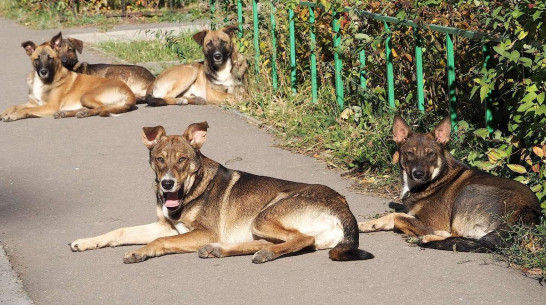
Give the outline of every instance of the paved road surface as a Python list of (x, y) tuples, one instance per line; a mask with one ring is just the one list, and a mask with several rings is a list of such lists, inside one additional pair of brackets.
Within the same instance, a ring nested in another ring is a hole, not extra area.
[[(375, 254), (375, 260), (340, 263), (329, 261), (327, 251), (287, 257), (262, 265), (252, 265), (250, 256), (202, 260), (195, 254), (171, 255), (132, 265), (122, 264), (122, 254), (137, 247), (110, 248), (73, 254), (66, 244), (78, 238), (92, 236), (125, 226), (149, 223), (155, 220), (155, 199), (151, 188), (153, 175), (148, 163), (148, 154), (140, 139), (141, 127), (163, 124), (169, 133), (181, 133), (189, 123), (206, 120), (210, 125), (208, 141), (202, 149), (204, 154), (232, 168), (298, 181), (326, 184), (346, 196), (357, 219), (387, 210), (387, 200), (352, 193), (347, 189), (348, 183), (313, 159), (275, 148), (274, 138), (231, 112), (210, 106), (195, 106), (151, 108), (140, 106), (138, 110), (114, 118), (30, 119), (9, 123), (0, 123), (0, 239), (6, 250), (14, 270), (20, 277), (26, 291), (35, 304), (378, 304), (539, 304), (546, 299), (546, 289), (502, 263), (493, 262), (488, 255), (421, 250), (408, 244), (399, 236), (391, 232), (360, 235), (361, 247)], [(2, 94), (0, 109), (26, 100), (25, 76), (32, 66), (20, 45), (23, 40), (46, 41), (59, 30), (36, 31), (27, 29), (0, 18), (0, 86)], [(101, 58), (84, 50), (83, 60), (98, 62)], [(89, 32), (94, 29), (63, 30), (64, 35)]]

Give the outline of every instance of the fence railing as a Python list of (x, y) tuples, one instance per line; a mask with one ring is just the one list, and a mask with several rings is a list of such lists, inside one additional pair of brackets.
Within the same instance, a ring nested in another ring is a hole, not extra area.
[[(447, 69), (447, 83), (449, 103), (449, 111), (454, 130), (457, 130), (456, 92), (455, 50), (453, 40), (453, 36), (465, 37), (471, 40), (479, 40), (483, 42), (482, 50), (484, 57), (483, 66), (487, 72), (490, 57), (488, 47), (488, 42), (500, 40), (482, 32), (477, 32), (437, 25), (423, 25), (410, 20), (401, 20), (397, 18), (354, 9), (359, 17), (372, 19), (382, 22), (388, 34), (385, 41), (387, 100), (391, 108), (395, 109), (395, 101), (393, 57), (389, 24), (410, 27), (414, 30), (415, 59), (416, 99), (417, 108), (421, 111), (425, 109), (422, 53), (423, 49), (423, 42), (419, 33), (422, 28), (445, 34)], [(344, 89), (342, 77), (343, 62), (338, 51), (342, 37), (340, 32), (340, 13), (352, 11), (352, 7), (339, 10), (332, 9), (332, 44), (334, 51), (334, 68), (335, 74), (334, 81), (336, 97), (336, 101), (340, 109), (344, 109)], [(311, 90), (311, 102), (316, 103), (318, 99), (316, 49), (315, 14), (315, 8), (324, 8), (321, 4), (301, 1), (296, 6), (307, 8), (309, 12), (309, 30)], [(289, 7), (288, 11), (290, 58), (290, 84), (292, 92), (296, 93), (296, 59), (294, 15), (294, 10)], [(276, 35), (276, 9), (275, 0), (261, 2), (269, 2), (271, 6), (270, 10), (272, 49), (271, 71), (273, 89), (278, 89), (278, 71), (276, 59), (277, 40)], [(258, 0), (252, 0), (252, 9), (253, 37), (256, 61), (255, 69), (258, 74), (260, 67), (259, 31)], [(493, 130), (492, 126), (491, 92), (485, 97), (485, 126), (491, 133)], [(366, 90), (366, 74), (365, 51), (359, 51), (360, 72), (360, 87)], [(242, 37), (243, 25), (243, 5), (242, 0), (237, 0), (237, 9), (240, 37)], [(221, 1), (211, 0), (211, 11), (214, 15), (216, 3), (227, 5)]]

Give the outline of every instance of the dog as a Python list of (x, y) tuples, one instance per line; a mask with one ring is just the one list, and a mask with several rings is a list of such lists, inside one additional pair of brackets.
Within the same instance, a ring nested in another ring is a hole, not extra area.
[(176, 253), (195, 252), (202, 258), (253, 254), (253, 263), (263, 263), (306, 248), (317, 249), (333, 248), (328, 252), (331, 259), (337, 261), (371, 259), (373, 255), (359, 248), (357, 223), (344, 197), (326, 186), (298, 183), (231, 170), (201, 154), (200, 149), (205, 142), (208, 126), (207, 122), (190, 124), (183, 134), (167, 136), (164, 128), (160, 126), (143, 128), (142, 141), (149, 150), (149, 162), (156, 175), (154, 184), (157, 200), (156, 210), (158, 222), (141, 226), (122, 228), (99, 236), (77, 240), (69, 244), (72, 251), (82, 251), (110, 246), (146, 244), (143, 248), (127, 253), (122, 260), (126, 263), (137, 263), (153, 257)]
[(207, 30), (196, 33), (192, 38), (202, 47), (205, 58), (204, 62), (178, 65), (169, 68), (160, 73), (148, 91), (146, 101), (149, 106), (181, 105), (192, 104), (216, 104), (236, 98), (244, 92), (243, 86), (246, 81), (246, 72), (248, 65), (245, 58), (238, 52), (232, 40), (232, 36), (239, 29), (235, 26), (228, 26), (220, 30), (211, 31)]
[(60, 32), (51, 39), (51, 45), (58, 54), (64, 67), (70, 70), (78, 73), (113, 79), (118, 79), (126, 83), (129, 88), (133, 91), (137, 99), (137, 103), (144, 103), (146, 94), (148, 87), (155, 81), (155, 76), (148, 70), (142, 66), (134, 65), (95, 64), (89, 64), (86, 62), (79, 62), (77, 53), (82, 53), (83, 49), (83, 41), (73, 38), (63, 39), (62, 32)]
[(27, 78), (29, 88), (28, 103), (9, 107), (0, 116), (2, 120), (6, 122), (33, 117), (53, 117), (57, 118), (70, 117), (84, 117), (97, 115), (104, 116), (110, 116), (129, 111), (135, 104), (135, 97), (132, 91), (121, 81), (80, 74), (70, 71), (62, 66), (60, 58), (47, 41), (38, 47), (31, 41), (21, 43), (32, 63), (34, 71), (30, 72)]
[(410, 236), (422, 237), (420, 247), (465, 252), (490, 252), (503, 245), (507, 232), (507, 225), (518, 223), (529, 225), (535, 224), (539, 222), (540, 208), (538, 199), (528, 187), (513, 180), (495, 176), (470, 168), (454, 158), (446, 148), (451, 133), (451, 121), (448, 116), (440, 122), (431, 133), (413, 133), (403, 117), (395, 116), (393, 126), (394, 139), (399, 149), (394, 153), (393, 161), (399, 163), (403, 188), (401, 197), (406, 213), (392, 213), (377, 219), (365, 222), (359, 222), (359, 231), (368, 232), (396, 229)]

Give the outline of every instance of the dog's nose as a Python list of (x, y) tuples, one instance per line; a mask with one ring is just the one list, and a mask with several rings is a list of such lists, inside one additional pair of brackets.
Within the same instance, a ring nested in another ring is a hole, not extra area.
[(218, 53), (214, 53), (213, 58), (216, 60), (221, 60), (222, 58), (222, 54), (217, 52)]
[(412, 175), (415, 180), (419, 180), (423, 178), (424, 178), (425, 174), (425, 172), (423, 170), (419, 169), (415, 169), (412, 171)]
[(162, 185), (163, 189), (168, 190), (172, 189), (175, 183), (175, 181), (173, 180), (162, 180), (161, 183), (161, 187)]
[(47, 76), (48, 74), (48, 70), (46, 69), (40, 69), (39, 72), (40, 76)]

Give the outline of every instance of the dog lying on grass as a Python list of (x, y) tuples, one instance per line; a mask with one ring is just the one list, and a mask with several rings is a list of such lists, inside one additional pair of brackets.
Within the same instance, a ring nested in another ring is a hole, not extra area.
[(401, 198), (407, 211), (403, 213), (392, 213), (378, 219), (359, 223), (360, 232), (368, 232), (397, 229), (408, 235), (422, 237), (421, 247), (445, 250), (454, 250), (466, 252), (486, 252), (494, 250), (503, 243), (506, 226), (515, 223), (529, 225), (538, 224), (540, 212), (539, 200), (527, 186), (513, 180), (494, 176), (468, 167), (454, 158), (445, 147), (450, 138), (451, 122), (448, 117), (438, 124), (431, 133), (413, 133), (407, 123), (400, 116), (396, 116), (393, 125), (394, 142), (399, 146), (393, 159), (400, 164), (403, 188)]
[(176, 253), (195, 252), (202, 258), (253, 254), (253, 263), (263, 263), (306, 248), (315, 249), (333, 248), (329, 251), (330, 259), (338, 261), (371, 259), (373, 255), (358, 248), (359, 244), (357, 223), (344, 197), (326, 186), (297, 183), (228, 169), (201, 154), (200, 149), (205, 142), (208, 126), (207, 122), (190, 124), (184, 134), (167, 136), (162, 126), (143, 128), (142, 142), (149, 149), (150, 164), (156, 175), (155, 186), (157, 200), (156, 213), (159, 221), (151, 224), (120, 229), (95, 237), (76, 240), (69, 245), (73, 251), (82, 251), (110, 246), (146, 244), (143, 248), (127, 253), (122, 260), (126, 263), (137, 263), (153, 257)]

